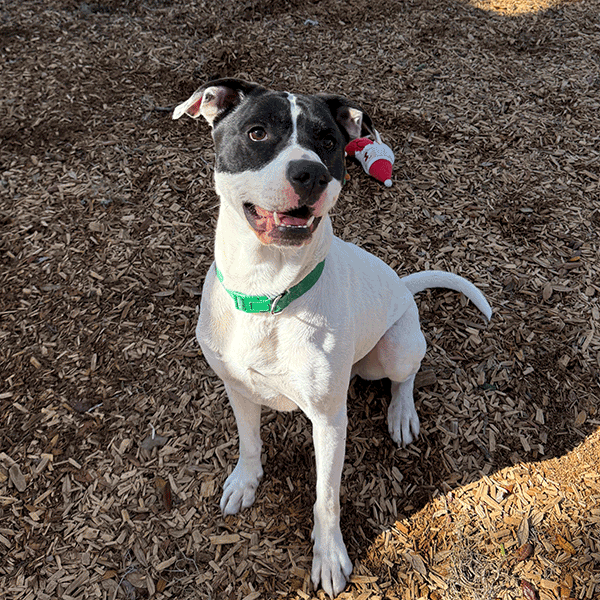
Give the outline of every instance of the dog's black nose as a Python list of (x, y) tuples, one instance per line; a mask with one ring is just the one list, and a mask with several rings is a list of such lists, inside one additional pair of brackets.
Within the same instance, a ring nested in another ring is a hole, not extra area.
[(332, 178), (324, 164), (315, 161), (305, 160), (294, 160), (289, 163), (287, 169), (287, 178), (303, 203), (310, 204), (314, 204), (319, 198), (321, 194), (325, 189)]

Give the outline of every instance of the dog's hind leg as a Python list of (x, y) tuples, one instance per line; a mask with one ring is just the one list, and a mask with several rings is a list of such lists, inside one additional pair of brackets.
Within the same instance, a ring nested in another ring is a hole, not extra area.
[(391, 437), (400, 446), (407, 446), (419, 435), (419, 419), (415, 408), (413, 394), (414, 380), (426, 351), (426, 343), (420, 327), (417, 305), (413, 303), (402, 316), (383, 336), (369, 354), (355, 365), (353, 372), (365, 379), (379, 379), (387, 377), (391, 380), (392, 399), (388, 409), (388, 426)]
[(227, 394), (235, 415), (239, 438), (239, 457), (237, 465), (227, 479), (224, 485), (220, 506), (224, 514), (236, 514), (240, 509), (250, 507), (255, 499), (255, 493), (263, 472), (261, 461), (261, 451), (260, 426), (261, 406), (250, 401), (230, 386), (226, 385)]
[(388, 427), (391, 437), (399, 446), (404, 447), (412, 442), (418, 437), (420, 429), (419, 419), (414, 402), (413, 393), (415, 374), (412, 374), (408, 379), (403, 382), (398, 382), (392, 381), (392, 398), (388, 410)]

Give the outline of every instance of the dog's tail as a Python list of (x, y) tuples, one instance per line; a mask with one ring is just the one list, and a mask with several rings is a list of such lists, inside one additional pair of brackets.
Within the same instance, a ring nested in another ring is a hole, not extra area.
[(474, 285), (463, 277), (449, 272), (431, 270), (419, 272), (403, 277), (401, 280), (406, 286), (410, 292), (414, 295), (429, 288), (445, 288), (460, 292), (472, 301), (489, 321), (492, 314), (492, 310), (483, 293)]

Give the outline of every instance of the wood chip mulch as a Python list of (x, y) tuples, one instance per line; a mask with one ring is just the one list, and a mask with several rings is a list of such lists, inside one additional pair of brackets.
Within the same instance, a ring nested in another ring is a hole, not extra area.
[(0, 597), (12, 600), (323, 598), (310, 584), (314, 459), (310, 427), (303, 414), (263, 412), (265, 474), (252, 509), (225, 519), (217, 508), (221, 487), (237, 458), (236, 426), (221, 383), (204, 362), (193, 335), (203, 279), (210, 261), (218, 202), (212, 187), (213, 154), (208, 126), (188, 120), (171, 121), (170, 109), (213, 76), (240, 76), (292, 92), (341, 92), (364, 105), (396, 156), (393, 188), (381, 187), (355, 164), (333, 217), (337, 234), (379, 255), (401, 274), (425, 268), (447, 269), (470, 278), (486, 292), (495, 312), (489, 326), (457, 293), (440, 290), (419, 295), (418, 302), (429, 347), (415, 394), (423, 431), (418, 441), (402, 451), (391, 443), (384, 418), (390, 392), (386, 383), (354, 381), (349, 390), (349, 433), (342, 491), (342, 530), (356, 569), (342, 599), (482, 599), (596, 600), (600, 591), (600, 1), (562, 2), (394, 0), (390, 2), (249, 0), (242, 2), (102, 0), (98, 2), (7, 0), (0, 8)]

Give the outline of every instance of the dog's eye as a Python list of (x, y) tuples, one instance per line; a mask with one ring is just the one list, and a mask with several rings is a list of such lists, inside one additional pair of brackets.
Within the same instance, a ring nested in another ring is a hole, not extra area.
[(326, 150), (330, 150), (334, 148), (336, 144), (336, 140), (334, 136), (332, 135), (328, 135), (323, 138), (323, 146)]
[(267, 133), (265, 129), (257, 126), (251, 129), (248, 133), (249, 138), (253, 141), (258, 142), (263, 141), (267, 139)]

